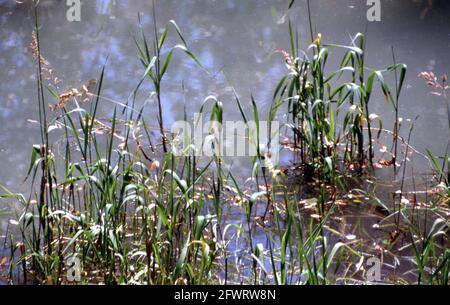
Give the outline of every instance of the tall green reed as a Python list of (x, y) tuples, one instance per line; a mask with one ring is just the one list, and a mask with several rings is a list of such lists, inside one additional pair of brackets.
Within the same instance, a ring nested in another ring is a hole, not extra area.
[[(206, 182), (206, 174), (211, 162), (201, 169), (188, 159), (178, 159), (169, 150), (163, 133), (163, 154), (159, 163), (158, 158), (147, 151), (138, 131), (144, 129), (142, 134), (149, 135), (142, 108), (135, 117), (136, 97), (145, 77), (149, 76), (154, 81), (157, 97), (161, 94), (161, 81), (167, 69), (175, 49), (181, 49), (196, 60), (192, 53), (186, 48), (186, 43), (176, 23), (172, 22), (184, 44), (172, 48), (164, 61), (159, 56), (168, 32), (168, 24), (154, 46), (155, 56), (151, 57), (144, 34), (144, 49), (139, 48), (145, 68), (144, 76), (133, 91), (126, 106), (117, 102), (109, 126), (97, 118), (102, 102), (102, 90), (106, 63), (101, 72), (95, 93), (90, 93), (90, 104), (84, 109), (74, 96), (73, 102), (61, 103), (62, 95), (55, 88), (48, 86), (48, 92), (57, 102), (59, 115), (53, 118), (48, 116), (41, 71), (39, 29), (36, 7), (36, 48), (38, 56), (38, 97), (43, 144), (34, 146), (28, 175), (34, 184), (41, 170), (39, 191), (35, 193), (36, 201), (19, 196), (24, 207), (19, 219), (23, 240), (23, 250), (19, 260), (23, 264), (23, 272), (35, 281), (55, 284), (68, 281), (66, 262), (71, 256), (81, 260), (85, 282), (124, 283), (142, 283), (157, 284), (186, 282), (195, 284), (206, 283), (216, 254), (216, 247), (210, 232), (216, 217), (206, 212), (206, 200), (196, 189)], [(66, 141), (62, 173), (48, 140), (49, 134), (62, 130)], [(127, 122), (124, 126), (124, 136), (119, 135), (122, 120)], [(189, 167), (187, 171), (182, 171), (178, 176), (179, 168)], [(120, 113), (117, 108), (124, 106), (124, 111)], [(50, 125), (63, 127), (50, 129)], [(72, 142), (77, 147), (72, 152)], [(160, 123), (161, 131), (165, 128)]]
[[(365, 36), (357, 33), (348, 46), (322, 43), (325, 38), (313, 31), (309, 2), (311, 42), (307, 52), (300, 52), (297, 34), (289, 22), (290, 53), (282, 52), (290, 72), (277, 84), (268, 116), (269, 126), (284, 105), (289, 109), (288, 126), (293, 135), (294, 147), (298, 151), (304, 173), (319, 182), (314, 194), (317, 214), (312, 217), (305, 216), (298, 201), (298, 193), (288, 185), (285, 172), (278, 166), (261, 166), (268, 156), (263, 147), (269, 148), (271, 141), (260, 143), (260, 116), (256, 100), (252, 97), (249, 103), (256, 126), (257, 155), (253, 160), (251, 173), (256, 187), (250, 190), (244, 188), (231, 173), (226, 171), (222, 157), (215, 153), (203, 166), (191, 146), (182, 158), (174, 153), (173, 139), (165, 130), (163, 104), (163, 81), (176, 49), (182, 50), (200, 66), (176, 23), (170, 20), (159, 34), (153, 5), (153, 44), (149, 41), (141, 23), (140, 39), (134, 38), (145, 71), (125, 104), (116, 103), (109, 126), (99, 120), (106, 63), (101, 72), (87, 110), (77, 102), (63, 104), (56, 118), (48, 116), (41, 66), (38, 62), (38, 94), (42, 144), (34, 146), (28, 176), (33, 182), (40, 178), (40, 186), (29, 199), (13, 193), (4, 196), (17, 199), (24, 206), (20, 221), (23, 244), (13, 249), (22, 251), (17, 264), (21, 265), (25, 276), (40, 283), (66, 283), (67, 259), (75, 256), (82, 261), (84, 283), (205, 284), (220, 280), (214, 273), (224, 268), (225, 283), (234, 282), (289, 284), (330, 284), (347, 258), (362, 255), (343, 242), (334, 242), (330, 235), (329, 221), (334, 211), (338, 192), (342, 190), (341, 164), (362, 171), (374, 158), (372, 122), (379, 119), (368, 110), (375, 84), (377, 80), (386, 100), (392, 104), (396, 113), (394, 139), (398, 138), (398, 102), (407, 67), (396, 63), (384, 70), (370, 70), (365, 65)], [(146, 79), (151, 80), (158, 106), (158, 127), (161, 139), (162, 152), (154, 149), (144, 107), (137, 109), (139, 90)], [(230, 242), (245, 237), (244, 258), (233, 267), (250, 262), (249, 273), (239, 270), (232, 274)], [(421, 282), (430, 276), (425, 272), (434, 244), (432, 237), (415, 250)], [(62, 169), (52, 150), (49, 134), (59, 131), (48, 127), (58, 123), (66, 142)], [(224, 120), (223, 105), (218, 97), (207, 97), (199, 112), (205, 114), (210, 103), (210, 120), (221, 124)], [(230, 194), (238, 198), (246, 220), (236, 224), (226, 223), (230, 202), (225, 198)], [(438, 267), (430, 280), (448, 281), (448, 253), (431, 256)], [(337, 71), (327, 73), (328, 57), (336, 47), (346, 52)], [(182, 43), (166, 50), (165, 42), (172, 25)], [(391, 92), (384, 76), (395, 72), (395, 93)], [(248, 126), (248, 119), (237, 93), (235, 99), (243, 120)], [(62, 97), (55, 88), (47, 87), (50, 93), (58, 103)], [(37, 50), (40, 57), (38, 22), (36, 17)], [(266, 237), (266, 249), (261, 242), (261, 231)], [(221, 143), (209, 142), (215, 151)], [(261, 202), (265, 204), (263, 213), (258, 207)], [(77, 149), (70, 149), (73, 141)]]

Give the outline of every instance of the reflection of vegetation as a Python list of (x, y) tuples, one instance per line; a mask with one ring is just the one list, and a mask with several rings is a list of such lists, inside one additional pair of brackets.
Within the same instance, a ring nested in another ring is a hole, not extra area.
[[(42, 144), (34, 146), (28, 176), (38, 190), (30, 199), (7, 191), (1, 198), (13, 198), (24, 206), (18, 221), (11, 221), (20, 228), (22, 241), (10, 240), (12, 256), (18, 258), (8, 269), (11, 280), (55, 284), (68, 283), (66, 260), (75, 256), (83, 262), (82, 282), (89, 283), (204, 284), (208, 283), (313, 284), (367, 282), (365, 261), (374, 256), (397, 263), (402, 257), (413, 256), (415, 266), (400, 276), (383, 279), (388, 282), (410, 282), (448, 284), (450, 251), (446, 248), (448, 224), (440, 195), (449, 198), (436, 188), (426, 194), (424, 203), (419, 202), (417, 192), (411, 195), (403, 191), (404, 170), (400, 191), (396, 192), (394, 208), (377, 197), (378, 193), (364, 183), (373, 184), (371, 173), (375, 168), (405, 166), (410, 150), (409, 140), (401, 139), (405, 147), (403, 163), (397, 165), (400, 119), (398, 115), (399, 98), (406, 70), (405, 65), (395, 63), (385, 70), (369, 70), (365, 65), (365, 36), (357, 33), (349, 46), (326, 44), (322, 35), (311, 32), (311, 44), (307, 52), (299, 52), (295, 31), (289, 26), (291, 52), (282, 51), (289, 73), (277, 84), (268, 120), (273, 122), (283, 107), (287, 106), (285, 149), (289, 149), (299, 161), (288, 167), (273, 165), (265, 143), (257, 143), (258, 153), (252, 163), (252, 185), (244, 184), (227, 169), (221, 157), (199, 158), (189, 149), (185, 157), (175, 157), (170, 144), (177, 140), (165, 131), (162, 112), (161, 82), (176, 48), (181, 49), (196, 61), (176, 23), (172, 23), (182, 43), (161, 56), (168, 30), (167, 25), (159, 37), (156, 22), (153, 43), (149, 44), (146, 36), (135, 39), (145, 71), (130, 96), (128, 105), (116, 104), (111, 120), (103, 121), (97, 116), (104, 78), (104, 66), (98, 80), (80, 88), (61, 93), (51, 86), (44, 88), (44, 69), (37, 21), (33, 50), (38, 68), (38, 95)], [(391, 150), (383, 149), (392, 158), (374, 163), (375, 147), (383, 130), (380, 116), (369, 112), (369, 101), (377, 82), (396, 114)], [(356, 231), (348, 232), (345, 219), (352, 206), (374, 203), (376, 212), (383, 215), (377, 224), (379, 230), (386, 233), (378, 241), (356, 224)], [(158, 118), (161, 147), (152, 145), (152, 133), (144, 114), (144, 108), (138, 109), (135, 103), (142, 84), (148, 77), (153, 83), (159, 110)], [(326, 75), (325, 69), (328, 58), (336, 47), (345, 51), (339, 70)], [(211, 120), (223, 123), (223, 105), (218, 98), (208, 97), (199, 112), (206, 113), (207, 101), (212, 101)], [(53, 152), (49, 134), (62, 133), (66, 144), (62, 161)], [(47, 90), (57, 102), (52, 108), (58, 116), (52, 117), (47, 111)], [(252, 98), (252, 115), (259, 131), (260, 115), (256, 101)], [(446, 162), (441, 167), (436, 157), (431, 157), (443, 181)], [(248, 117), (237, 95), (237, 106), (245, 124)], [(384, 77), (390, 72), (396, 77), (393, 91)], [(17, 265), (22, 272), (21, 280), (13, 270)], [(90, 104), (80, 104), (77, 98), (88, 99)], [(292, 183), (292, 177), (299, 172), (301, 177)], [(379, 129), (371, 125), (379, 121)]]

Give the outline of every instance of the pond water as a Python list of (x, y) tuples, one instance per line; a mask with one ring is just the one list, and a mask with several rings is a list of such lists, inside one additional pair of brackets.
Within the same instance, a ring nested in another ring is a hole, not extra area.
[[(190, 48), (209, 72), (200, 69), (182, 54), (176, 56), (163, 84), (163, 99), (166, 125), (183, 118), (183, 102), (187, 107), (188, 115), (193, 116), (208, 95), (217, 95), (223, 100), (226, 119), (235, 121), (240, 117), (233, 98), (233, 87), (248, 107), (251, 93), (258, 102), (261, 113), (267, 113), (276, 84), (286, 71), (283, 61), (274, 51), (289, 48), (288, 23), (289, 17), (299, 31), (301, 48), (306, 49), (310, 42), (307, 13), (305, 1), (297, 0), (289, 11), (287, 0), (255, 1), (223, 0), (219, 1), (177, 0), (157, 1), (157, 18), (160, 25), (173, 18), (180, 27)], [(384, 68), (392, 63), (391, 46), (395, 48), (397, 61), (406, 63), (409, 67), (400, 104), (400, 116), (405, 119), (417, 117), (411, 143), (418, 151), (424, 153), (427, 148), (438, 153), (444, 151), (448, 140), (445, 104), (440, 98), (431, 96), (423, 81), (416, 76), (421, 72), (433, 70), (438, 75), (450, 72), (450, 2), (443, 0), (430, 1), (410, 0), (392, 1), (382, 0), (381, 22), (367, 22), (365, 0), (316, 0), (311, 3), (313, 23), (325, 43), (349, 44), (351, 35), (367, 30), (367, 65), (372, 68)], [(124, 102), (144, 72), (131, 33), (138, 33), (138, 15), (140, 14), (143, 27), (152, 32), (151, 2), (147, 0), (112, 0), (82, 1), (81, 22), (67, 22), (65, 1), (41, 0), (40, 22), (42, 54), (51, 65), (61, 89), (79, 87), (90, 79), (97, 78), (107, 57), (108, 61), (103, 95), (114, 101)], [(28, 1), (21, 3), (11, 0), (0, 0), (0, 152), (0, 184), (15, 192), (27, 192), (28, 183), (24, 183), (32, 145), (39, 141), (39, 127), (33, 121), (38, 120), (38, 107), (36, 93), (35, 67), (29, 47), (34, 22)], [(371, 111), (380, 115), (389, 129), (393, 116), (392, 109), (378, 93), (370, 102)], [(0, 206), (0, 236), (4, 234), (13, 210), (12, 206)], [(425, 173), (430, 169), (425, 158), (417, 157), (414, 165), (417, 172)], [(101, 116), (111, 116), (112, 103), (103, 100), (101, 104)], [(146, 114), (151, 122), (156, 122), (156, 107), (147, 107)], [(329, 70), (338, 68), (340, 57), (330, 55)], [(140, 99), (145, 100), (152, 87), (145, 83)], [(169, 44), (175, 44), (175, 34), (168, 37)]]

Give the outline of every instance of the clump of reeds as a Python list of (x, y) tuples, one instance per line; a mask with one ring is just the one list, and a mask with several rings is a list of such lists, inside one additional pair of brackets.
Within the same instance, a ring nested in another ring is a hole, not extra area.
[[(372, 123), (378, 121), (381, 126), (381, 117), (369, 111), (369, 104), (374, 87), (375, 81), (378, 81), (387, 101), (391, 102), (398, 116), (398, 101), (406, 71), (406, 65), (396, 63), (384, 70), (369, 70), (364, 64), (365, 60), (364, 55), (365, 40), (364, 35), (360, 33), (352, 38), (352, 44), (347, 46), (323, 43), (323, 39), (320, 33), (316, 35), (308, 49), (313, 51), (310, 58), (304, 51), (300, 58), (294, 32), (290, 25), (291, 54), (283, 51), (285, 61), (290, 74), (282, 78), (277, 86), (273, 101), (272, 108), (277, 110), (282, 104), (287, 103), (291, 122), (289, 124), (293, 134), (293, 148), (299, 153), (300, 161), (305, 173), (312, 173), (320, 178), (328, 180), (336, 178), (337, 160), (341, 160), (348, 169), (358, 169), (360, 172), (369, 165), (373, 165), (374, 154), (373, 143), (374, 139)], [(329, 54), (333, 48), (344, 48), (346, 52), (338, 70), (325, 76), (325, 69)], [(385, 80), (384, 74), (392, 71), (396, 73), (400, 70), (400, 77), (396, 85), (395, 95)], [(350, 81), (340, 81), (344, 73), (348, 74)], [(393, 139), (397, 139), (399, 131), (395, 131)], [(337, 124), (342, 121), (343, 125), (340, 129)], [(392, 162), (395, 164), (396, 151)]]
[[(398, 102), (407, 66), (395, 63), (384, 70), (369, 70), (364, 64), (365, 35), (357, 34), (348, 46), (323, 43), (326, 38), (312, 32), (309, 52), (300, 53), (295, 31), (289, 23), (290, 52), (280, 51), (290, 72), (276, 86), (268, 120), (274, 121), (280, 108), (287, 104), (289, 115), (286, 124), (292, 137), (291, 147), (298, 154), (304, 181), (299, 185), (288, 183), (290, 170), (270, 163), (270, 154), (260, 147), (270, 147), (271, 141), (259, 143), (260, 116), (257, 103), (253, 97), (248, 101), (256, 128), (257, 155), (253, 158), (251, 186), (242, 183), (226, 168), (224, 159), (218, 153), (201, 161), (191, 149), (182, 156), (175, 155), (173, 141), (165, 129), (162, 97), (162, 83), (175, 50), (181, 50), (200, 65), (175, 22), (171, 20), (159, 34), (153, 6), (154, 31), (151, 41), (143, 29), (135, 40), (143, 67), (143, 73), (125, 104), (116, 103), (110, 121), (102, 121), (97, 117), (103, 98), (102, 93), (106, 64), (97, 78), (80, 87), (60, 92), (57, 88), (43, 85), (44, 66), (48, 65), (41, 54), (37, 13), (32, 48), (36, 61), (41, 143), (33, 146), (28, 177), (32, 183), (30, 198), (7, 191), (1, 198), (13, 198), (23, 205), (23, 210), (17, 222), (21, 238), (18, 242), (11, 237), (11, 257), (18, 257), (13, 265), (21, 269), (24, 283), (70, 283), (68, 260), (79, 259), (82, 269), (81, 282), (113, 284), (243, 284), (326, 284), (348, 279), (360, 272), (366, 249), (355, 249), (355, 243), (345, 241), (332, 221), (342, 194), (346, 192), (344, 171), (363, 173), (373, 163), (373, 123), (382, 119), (368, 110), (375, 82), (379, 83), (386, 100), (393, 105), (396, 115), (393, 135), (395, 146), (399, 135)], [(438, 244), (437, 240), (449, 226), (440, 217), (428, 232), (414, 222), (417, 210), (398, 205), (396, 235), (410, 233), (419, 283), (448, 283), (449, 251)], [(158, 128), (162, 149), (155, 147), (143, 108), (137, 110), (139, 89), (147, 78), (152, 82), (158, 106)], [(222, 124), (225, 116), (220, 98), (208, 96), (198, 112), (211, 112), (210, 120)], [(334, 48), (343, 48), (345, 53), (338, 71), (325, 75), (328, 58)], [(57, 133), (64, 138), (63, 159), (56, 158), (50, 134)], [(170, 27), (174, 28), (181, 44), (163, 51)], [(236, 101), (244, 123), (249, 124), (245, 108), (236, 94)], [(395, 90), (390, 89), (384, 75), (393, 72), (396, 77)], [(55, 102), (47, 114), (47, 90)], [(400, 219), (409, 226), (409, 230), (400, 231)], [(310, 215), (303, 210), (306, 200)], [(237, 212), (239, 219), (229, 219)], [(349, 81), (341, 80), (345, 72)]]
[[(175, 22), (171, 22), (183, 44), (172, 48), (165, 59), (160, 57), (168, 30), (167, 25), (159, 37), (156, 27), (152, 54), (143, 31), (141, 42), (136, 41), (145, 70), (122, 113), (115, 107), (110, 123), (103, 123), (97, 117), (104, 80), (104, 66), (98, 79), (82, 87), (59, 92), (57, 88), (48, 87), (50, 94), (57, 101), (51, 108), (58, 116), (49, 117), (42, 79), (42, 60), (37, 60), (39, 102), (42, 143), (33, 147), (28, 176), (35, 194), (34, 199), (11, 193), (3, 196), (16, 198), (24, 207), (18, 223), (23, 240), (11, 249), (19, 251), (17, 265), (21, 267), (25, 281), (51, 284), (69, 283), (67, 261), (71, 258), (79, 259), (83, 268), (82, 278), (84, 283), (204, 284), (213, 281), (229, 283), (247, 281), (279, 283), (327, 283), (327, 273), (340, 245), (330, 250), (322, 227), (327, 218), (325, 212), (320, 223), (311, 222), (307, 233), (303, 231), (302, 220), (295, 205), (296, 201), (284, 186), (284, 174), (274, 167), (261, 167), (264, 190), (242, 190), (232, 174), (224, 171), (221, 157), (216, 155), (202, 167), (193, 153), (183, 157), (176, 157), (169, 148), (170, 140), (164, 133), (162, 107), (158, 107), (163, 154), (148, 151), (146, 144), (152, 143), (142, 108), (135, 117), (136, 96), (144, 79), (148, 76), (153, 83), (156, 94), (160, 95), (161, 83), (175, 49), (180, 49), (198, 62), (186, 46), (186, 42)], [(258, 200), (266, 204), (265, 214), (272, 208), (272, 215), (277, 227), (275, 235), (268, 231), (268, 252), (262, 245), (254, 246), (259, 220), (256, 207)], [(227, 262), (232, 253), (227, 245), (234, 240), (238, 241), (241, 235), (245, 237), (247, 248), (237, 260), (244, 265), (250, 257), (252, 269), (248, 272), (234, 274)], [(238, 197), (247, 217), (247, 227), (225, 223), (230, 198)], [(64, 159), (61, 163), (52, 152), (54, 148), (48, 135), (60, 131), (65, 139)], [(223, 118), (222, 105), (219, 100), (209, 98), (204, 102), (212, 100), (211, 120), (221, 123)], [(33, 48), (36, 58), (43, 58), (40, 52), (38, 24), (36, 20)], [(217, 278), (213, 269), (227, 269), (225, 278)], [(259, 123), (256, 101), (252, 100), (254, 120)], [(265, 155), (260, 151), (253, 164), (257, 168)], [(284, 200), (280, 203), (275, 193), (284, 188)], [(270, 259), (272, 271), (265, 270), (264, 262)], [(284, 218), (288, 221), (288, 230), (280, 230)], [(322, 248), (319, 255), (315, 247), (319, 242)], [(279, 246), (275, 241), (276, 237), (284, 240)], [(81, 104), (80, 100), (88, 99), (90, 103)], [(305, 279), (303, 269), (310, 275)], [(255, 180), (260, 180), (256, 169)], [(98, 128), (108, 131), (98, 133)], [(159, 96), (158, 105), (163, 106)], [(206, 110), (204, 104), (199, 112)], [(39, 184), (35, 191), (35, 180)]]

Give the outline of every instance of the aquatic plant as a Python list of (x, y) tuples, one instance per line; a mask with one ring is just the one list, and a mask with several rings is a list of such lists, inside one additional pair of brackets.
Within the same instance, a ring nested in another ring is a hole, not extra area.
[[(406, 64), (395, 64), (384, 70), (369, 70), (364, 64), (364, 53), (365, 39), (363, 34), (359, 33), (352, 39), (352, 44), (347, 46), (332, 44), (324, 44), (321, 33), (317, 34), (309, 48), (312, 52), (310, 58), (305, 51), (299, 58), (298, 44), (295, 40), (295, 36), (290, 23), (289, 27), (291, 46), (291, 53), (282, 52), (290, 74), (282, 78), (277, 86), (273, 100), (271, 112), (279, 108), (282, 104), (287, 103), (291, 121), (289, 125), (292, 131), (294, 140), (293, 147), (300, 153), (300, 160), (305, 172), (312, 172), (328, 180), (336, 176), (337, 161), (341, 159), (348, 168), (363, 170), (369, 164), (373, 166), (373, 140), (372, 121), (379, 121), (381, 131), (382, 126), (380, 117), (369, 111), (369, 103), (374, 87), (375, 81), (378, 81), (387, 101), (391, 103), (396, 111), (396, 119), (398, 123), (398, 102), (406, 71)], [(346, 52), (337, 71), (325, 75), (325, 67), (332, 48), (344, 48)], [(397, 70), (401, 71), (394, 96), (385, 79), (384, 73), (392, 72), (397, 74)], [(396, 122), (393, 136), (395, 144), (398, 137), (398, 125)], [(344, 73), (348, 73), (351, 80), (339, 82)], [(343, 123), (342, 128), (338, 128), (337, 123), (341, 121), (341, 115)], [(397, 148), (395, 148), (393, 161), (394, 165)], [(370, 72), (366, 79), (366, 71)]]
[[(446, 74), (444, 74), (439, 78), (432, 72), (423, 72), (418, 75), (426, 82), (426, 85), (433, 90), (431, 94), (435, 96), (441, 97), (446, 105), (449, 135), (450, 137), (450, 99), (447, 94), (447, 92), (450, 88), (450, 86), (447, 84), (448, 78)], [(445, 153), (441, 156), (434, 155), (431, 151), (427, 150), (427, 152), (432, 162), (432, 166), (438, 175), (438, 183), (443, 183), (444, 188), (447, 190), (447, 197), (450, 198), (450, 170), (449, 166), (450, 162), (449, 149), (450, 141), (449, 139)], [(441, 159), (442, 163), (438, 160)], [(447, 203), (450, 204), (450, 201)]]
[[(176, 23), (170, 20), (159, 33), (153, 5), (153, 44), (141, 25), (139, 38), (133, 37), (144, 69), (125, 103), (115, 102), (109, 120), (99, 118), (99, 109), (106, 98), (103, 93), (107, 60), (97, 79), (89, 81), (83, 86), (61, 92), (54, 86), (44, 84), (48, 64), (41, 53), (38, 12), (32, 40), (32, 50), (36, 63), (41, 143), (32, 147), (30, 165), (26, 177), (32, 182), (29, 197), (2, 188), (1, 200), (12, 200), (21, 205), (20, 215), (12, 223), (19, 233), (16, 237), (7, 234), (11, 260), (7, 272), (12, 282), (48, 284), (73, 284), (73, 262), (78, 261), (82, 268), (80, 283), (133, 284), (303, 284), (370, 283), (363, 263), (370, 258), (392, 258), (395, 266), (401, 254), (416, 266), (404, 276), (413, 276), (419, 284), (448, 284), (450, 264), (447, 242), (448, 212), (435, 196), (439, 191), (425, 192), (425, 203), (419, 203), (415, 191), (410, 201), (404, 183), (413, 124), (406, 139), (400, 137), (399, 99), (406, 73), (406, 66), (397, 63), (392, 49), (393, 64), (382, 70), (370, 70), (365, 65), (365, 36), (359, 32), (348, 45), (329, 44), (320, 33), (314, 33), (308, 1), (311, 42), (304, 53), (300, 51), (297, 32), (289, 21), (290, 51), (276, 51), (282, 55), (289, 72), (276, 84), (267, 122), (276, 121), (281, 108), (289, 110), (283, 129), (269, 131), (269, 139), (262, 141), (260, 104), (252, 95), (247, 104), (235, 94), (235, 101), (245, 126), (251, 117), (256, 126), (254, 139), (258, 154), (251, 159), (251, 177), (235, 177), (220, 154), (198, 157), (193, 146), (187, 146), (181, 155), (177, 153), (178, 135), (167, 132), (164, 122), (162, 94), (164, 77), (176, 50), (181, 50), (202, 68)], [(370, 112), (371, 98), (377, 82), (388, 104), (395, 111), (392, 154), (393, 159), (385, 162), (386, 166), (402, 167), (402, 175), (391, 203), (376, 197), (373, 169), (375, 131), (377, 139), (383, 131), (381, 117)], [(349, 233), (343, 215), (348, 205), (372, 205), (382, 216), (373, 227), (386, 231), (379, 243), (357, 225)], [(151, 81), (158, 107), (157, 111), (160, 145), (156, 145), (145, 109), (146, 102), (139, 109), (139, 93), (146, 79)], [(222, 124), (226, 115), (220, 97), (207, 96), (197, 113), (209, 114), (210, 122)], [(293, 164), (273, 164), (269, 151), (275, 140), (271, 135), (282, 132), (284, 148), (293, 151)], [(326, 73), (328, 59), (337, 48), (345, 51), (338, 71)], [(448, 178), (444, 173), (449, 157), (440, 165), (438, 158), (430, 155), (442, 181), (448, 186)], [(172, 27), (181, 44), (168, 49), (165, 43)], [(55, 152), (54, 137), (63, 138), (62, 159)], [(212, 151), (216, 152), (221, 144), (211, 140)], [(403, 161), (395, 162), (402, 152), (400, 144), (405, 147)], [(386, 78), (391, 73), (396, 83), (390, 86)], [(407, 282), (402, 278), (385, 282)], [(422, 76), (437, 81), (430, 73)], [(186, 122), (188, 115), (185, 105), (184, 116)]]

